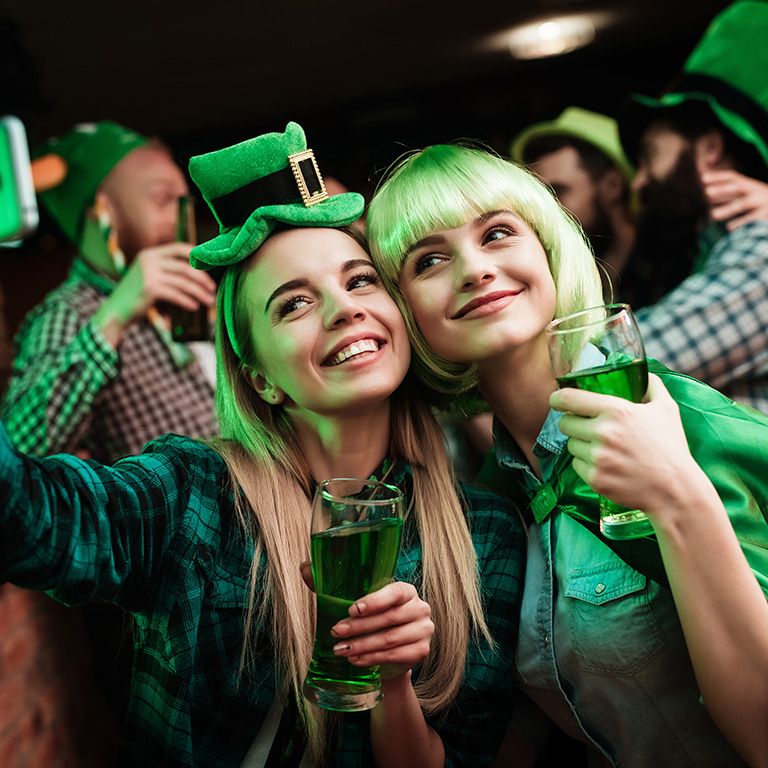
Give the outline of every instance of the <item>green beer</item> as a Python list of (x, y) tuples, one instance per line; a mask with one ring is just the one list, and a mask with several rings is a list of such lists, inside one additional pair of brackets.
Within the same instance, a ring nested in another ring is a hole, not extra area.
[(348, 610), (355, 600), (386, 585), (391, 582), (399, 550), (402, 527), (402, 518), (385, 517), (376, 520), (343, 524), (311, 535), (311, 561), (317, 599), (317, 620), (313, 656), (304, 685), (305, 695), (325, 708), (346, 711), (369, 708), (371, 704), (365, 694), (370, 694), (379, 700), (379, 667), (357, 667), (333, 653), (333, 646), (340, 641), (331, 635), (332, 625), (349, 616)]
[(560, 387), (570, 387), (620, 397), (636, 403), (641, 402), (647, 389), (648, 375), (646, 360), (642, 360), (632, 360), (618, 364), (609, 364), (568, 374), (557, 379)]
[[(559, 387), (570, 387), (619, 397), (635, 402), (641, 402), (647, 389), (648, 381), (647, 363), (645, 359), (632, 360), (622, 355), (623, 360), (568, 374), (557, 379)], [(639, 510), (628, 509), (606, 498), (600, 496), (601, 527), (606, 535), (612, 538), (633, 538), (650, 534), (654, 531), (646, 514)]]

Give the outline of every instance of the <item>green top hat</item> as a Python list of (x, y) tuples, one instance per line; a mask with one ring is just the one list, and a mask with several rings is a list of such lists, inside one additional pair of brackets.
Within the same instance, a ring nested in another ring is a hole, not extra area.
[(629, 182), (635, 173), (622, 148), (616, 121), (608, 116), (577, 107), (567, 107), (555, 120), (535, 124), (525, 129), (516, 136), (511, 145), (511, 157), (522, 164), (526, 148), (531, 141), (543, 136), (566, 136), (576, 138), (591, 144), (607, 156), (618, 168)]
[(348, 225), (360, 217), (364, 207), (363, 197), (358, 192), (328, 196), (312, 151), (307, 148), (304, 131), (297, 123), (289, 122), (284, 133), (268, 133), (220, 150), (190, 158), (189, 171), (219, 223), (220, 235), (193, 248), (190, 257), (191, 265), (201, 269), (213, 269), (238, 263), (254, 252), (280, 223), (300, 227), (336, 227)]
[(754, 148), (768, 166), (768, 10), (768, 3), (763, 0), (740, 0), (727, 8), (714, 19), (685, 63), (681, 77), (658, 99), (635, 94), (620, 124), (621, 140), (630, 157), (637, 158), (641, 134), (652, 120), (663, 119), (665, 112), (690, 103), (706, 104), (722, 126), (737, 138)]
[(93, 204), (96, 192), (107, 175), (128, 153), (147, 143), (148, 139), (129, 129), (109, 121), (76, 125), (69, 133), (59, 137), (52, 138), (33, 150), (32, 157), (54, 154), (60, 156), (67, 164), (67, 173), (62, 183), (40, 194), (41, 201), (68, 238), (77, 246), (80, 242), (85, 212)]

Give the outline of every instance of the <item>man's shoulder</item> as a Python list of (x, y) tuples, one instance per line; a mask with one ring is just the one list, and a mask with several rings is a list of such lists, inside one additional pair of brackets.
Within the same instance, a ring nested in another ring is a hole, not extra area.
[(735, 256), (741, 258), (746, 255), (753, 255), (760, 258), (768, 259), (768, 220), (749, 222), (731, 231), (726, 231), (717, 241), (713, 247), (709, 261), (708, 266), (720, 260)]
[(40, 302), (29, 311), (23, 321), (22, 328), (54, 315), (69, 314), (74, 314), (82, 318), (87, 318), (97, 310), (103, 298), (90, 286), (78, 279), (69, 278), (45, 295)]

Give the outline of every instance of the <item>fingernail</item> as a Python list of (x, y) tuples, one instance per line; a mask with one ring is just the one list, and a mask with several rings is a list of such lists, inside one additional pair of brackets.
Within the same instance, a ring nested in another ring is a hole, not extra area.
[(346, 622), (341, 622), (331, 627), (331, 634), (335, 636), (340, 636), (342, 637), (348, 634), (350, 630), (350, 625)]
[[(366, 603), (362, 601), (357, 601), (349, 609), (351, 614), (353, 609), (356, 609), (358, 616), (363, 614), (367, 608)], [(350, 615), (355, 615), (354, 613)]]
[(341, 654), (344, 652), (349, 651), (351, 647), (350, 644), (339, 643), (332, 647), (335, 654)]

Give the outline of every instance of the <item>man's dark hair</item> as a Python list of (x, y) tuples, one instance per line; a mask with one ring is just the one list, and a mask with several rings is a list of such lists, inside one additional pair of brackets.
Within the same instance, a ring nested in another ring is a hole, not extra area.
[(739, 139), (718, 120), (708, 105), (700, 102), (688, 102), (675, 108), (661, 112), (658, 121), (654, 121), (650, 124), (663, 124), (692, 142), (710, 132), (715, 131), (721, 135), (724, 146), (724, 152), (732, 164), (735, 170), (745, 175), (768, 182), (768, 166), (755, 147)]
[[(522, 154), (524, 164), (530, 166), (542, 158), (565, 148), (573, 148), (578, 154), (580, 164), (593, 182), (597, 182), (608, 170), (615, 169), (624, 175), (613, 160), (608, 155), (593, 144), (580, 138), (567, 134), (548, 134), (533, 138), (526, 144)], [(630, 191), (628, 182), (621, 199), (624, 204), (628, 204)]]

